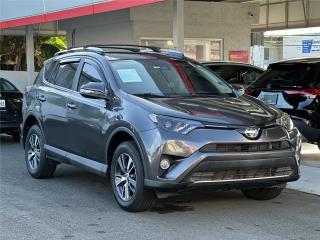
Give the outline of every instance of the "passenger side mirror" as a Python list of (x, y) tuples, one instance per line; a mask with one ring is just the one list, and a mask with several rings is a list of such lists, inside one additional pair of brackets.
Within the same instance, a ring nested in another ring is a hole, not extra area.
[(90, 82), (81, 86), (80, 90), (80, 94), (85, 97), (90, 98), (105, 99), (109, 99), (109, 96), (108, 96), (105, 84), (102, 82)]

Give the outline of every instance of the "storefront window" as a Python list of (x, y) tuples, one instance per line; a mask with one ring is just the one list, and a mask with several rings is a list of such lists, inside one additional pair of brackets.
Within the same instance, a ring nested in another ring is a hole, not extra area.
[[(184, 54), (188, 57), (192, 58), (198, 61), (217, 61), (222, 60), (222, 39), (204, 39), (206, 40), (198, 39), (184, 39)], [(166, 48), (173, 49), (174, 45), (172, 39), (154, 39), (144, 38), (140, 40), (142, 45), (157, 46), (162, 48)]]

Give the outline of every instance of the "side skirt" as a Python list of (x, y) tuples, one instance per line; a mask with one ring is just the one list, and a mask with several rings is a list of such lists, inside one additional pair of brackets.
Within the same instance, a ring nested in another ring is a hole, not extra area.
[(105, 164), (100, 163), (91, 159), (85, 158), (78, 155), (67, 152), (49, 145), (45, 144), (44, 147), (47, 152), (48, 155), (57, 158), (63, 163), (65, 163), (81, 167), (91, 172), (99, 175), (106, 176), (108, 166)]

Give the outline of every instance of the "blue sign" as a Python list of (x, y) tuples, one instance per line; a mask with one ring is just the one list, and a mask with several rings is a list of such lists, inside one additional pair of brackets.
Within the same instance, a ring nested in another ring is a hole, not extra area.
[(302, 43), (302, 53), (310, 53), (312, 48), (313, 40), (303, 40)]

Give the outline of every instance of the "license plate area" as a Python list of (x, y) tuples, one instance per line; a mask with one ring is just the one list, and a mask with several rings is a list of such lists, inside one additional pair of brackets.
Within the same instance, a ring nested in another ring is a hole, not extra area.
[(6, 106), (6, 101), (4, 99), (0, 99), (0, 108), (5, 108)]

